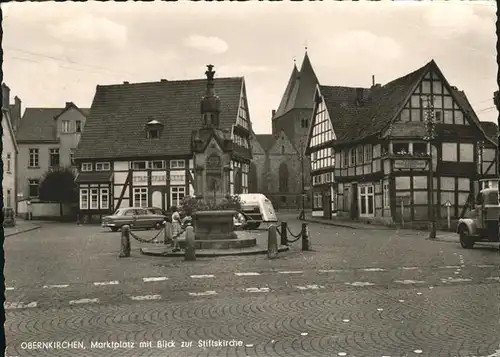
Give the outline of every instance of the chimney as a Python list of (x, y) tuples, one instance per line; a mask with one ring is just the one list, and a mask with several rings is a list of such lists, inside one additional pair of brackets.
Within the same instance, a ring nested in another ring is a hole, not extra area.
[(124, 81), (123, 84), (129, 84), (129, 82), (128, 81)]
[(6, 109), (9, 109), (10, 101), (10, 89), (4, 82), (2, 85), (2, 97), (3, 101), (2, 103), (2, 107)]
[(360, 107), (363, 103), (363, 99), (364, 101), (363, 94), (364, 88), (356, 88), (356, 102)]
[(17, 129), (19, 126), (21, 118), (21, 101), (19, 97), (15, 95), (14, 100), (14, 105), (11, 111), (12, 129), (13, 127), (14, 132), (17, 132)]
[(72, 105), (72, 102), (66, 102), (65, 107), (68, 108)]
[(372, 86), (375, 86), (375, 75), (372, 75)]
[(272, 120), (275, 116), (276, 112), (277, 111), (273, 109), (272, 112)]

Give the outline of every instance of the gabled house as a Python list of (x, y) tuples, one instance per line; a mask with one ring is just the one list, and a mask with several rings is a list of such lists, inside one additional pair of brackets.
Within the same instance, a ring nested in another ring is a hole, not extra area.
[(17, 212), (17, 184), (16, 180), (17, 170), (18, 147), (15, 138), (14, 132), (12, 127), (11, 114), (9, 110), (2, 107), (2, 150), (3, 172), (3, 182), (2, 180), (3, 190), (4, 206), (12, 208)]
[(15, 95), (15, 104), (10, 104), (10, 88), (4, 83), (2, 83), (2, 139), (3, 147), (2, 151), (3, 169), (3, 194), (5, 207), (13, 208), (16, 212), (18, 211), (17, 202), (17, 195), (18, 191), (17, 184), (17, 175), (18, 153), (19, 151), (15, 136), (15, 130), (19, 122), (21, 107), (21, 100)]
[[(317, 216), (330, 217), (330, 211), (336, 211), (337, 215), (358, 219), (387, 222), (402, 221), (428, 221), (430, 199), (429, 170), (433, 171), (433, 191), (435, 207), (438, 217), (445, 218), (448, 202), (453, 217), (460, 217), (473, 196), (480, 188), (480, 181), (496, 177), (498, 172), (496, 143), (484, 130), (464, 92), (451, 85), (433, 60), (417, 70), (382, 86), (374, 83), (371, 88), (360, 88), (317, 86), (315, 98), (315, 107), (306, 152), (317, 165), (311, 172), (313, 183), (318, 175), (333, 173), (333, 183), (325, 183), (322, 178), (313, 189), (318, 198), (314, 203), (313, 210)], [(427, 140), (426, 118), (432, 112), (436, 121), (435, 135), (432, 141)], [(321, 152), (326, 149), (335, 152), (334, 162), (331, 155), (326, 157), (326, 165), (320, 162), (325, 159)], [(331, 199), (323, 198), (329, 190)], [(432, 165), (429, 154), (432, 147)]]
[(41, 178), (49, 169), (57, 167), (73, 167), (73, 156), (84, 129), (89, 109), (85, 108), (80, 108), (71, 102), (67, 102), (64, 108), (26, 108), (22, 117), (15, 136), (19, 147), (18, 178), (17, 177), (20, 199), (34, 198), (38, 196), (38, 188)]
[[(214, 181), (214, 185), (229, 185), (231, 194), (248, 192), (248, 175), (251, 158), (250, 135), (252, 129), (247, 103), (244, 77), (220, 78), (214, 79), (210, 69), (206, 74), (212, 76), (208, 81), (204, 79), (134, 83), (125, 82), (119, 85), (98, 85), (84, 132), (75, 156), (79, 171), (77, 179), (80, 196), (79, 208), (81, 217), (90, 219), (111, 213), (122, 207), (153, 206), (165, 209), (179, 205), (186, 195), (201, 195), (195, 191), (202, 167), (195, 167), (195, 156), (200, 154), (206, 149), (214, 150), (218, 147), (231, 148), (230, 161), (224, 168), (227, 179)], [(205, 108), (216, 97), (214, 112), (204, 113)], [(222, 164), (215, 155), (210, 164)], [(207, 99), (209, 87), (213, 97)], [(218, 97), (213, 94), (214, 86)]]

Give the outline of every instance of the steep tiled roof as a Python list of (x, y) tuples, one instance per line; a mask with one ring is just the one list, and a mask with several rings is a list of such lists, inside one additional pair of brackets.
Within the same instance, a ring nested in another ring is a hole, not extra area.
[(273, 146), (276, 139), (272, 134), (256, 134), (255, 136), (257, 141), (258, 141), (261, 146), (266, 152)]
[[(55, 118), (62, 114), (69, 106), (62, 108), (26, 108), (19, 125), (16, 135), (16, 139), (19, 141), (57, 141), (57, 130)], [(90, 109), (86, 108), (78, 108), (75, 104), (71, 103), (71, 105), (85, 115), (88, 115)]]
[(383, 86), (375, 86), (368, 89), (363, 87), (363, 104), (358, 106), (357, 99), (357, 92), (361, 89), (350, 87), (328, 86), (319, 86), (320, 93), (324, 98), (338, 141), (347, 141), (359, 139), (379, 133), (389, 124), (414, 90), (433, 62), (433, 60), (424, 66), (406, 75), (388, 83)]
[(484, 131), (489, 138), (495, 141), (499, 140), (498, 139), (498, 135), (499, 131), (497, 124), (493, 122), (487, 121), (480, 121), (480, 123)]
[(21, 120), (18, 130), (16, 134), (16, 139), (19, 141), (57, 141), (56, 123), (54, 119), (64, 108), (26, 108)]
[(300, 71), (298, 71), (296, 66), (294, 65), (289, 81), (278, 108), (273, 118), (279, 118), (294, 108), (309, 109), (313, 109), (313, 100), (315, 89), (319, 82), (311, 64), (308, 54), (306, 52), (302, 63)]
[[(143, 83), (97, 86), (90, 114), (87, 119), (85, 129), (75, 154), (75, 158), (122, 158), (173, 155), (188, 155), (191, 151), (191, 131), (201, 128), (200, 99), (205, 95), (206, 79), (196, 80), (167, 81)], [(243, 77), (236, 78), (215, 78), (215, 90), (221, 101), (220, 128), (230, 130), (237, 116), (241, 91), (244, 85)], [(145, 124), (154, 119), (163, 124), (163, 131), (160, 139), (148, 139), (145, 132)]]
[[(485, 130), (483, 123), (486, 123), (480, 121), (478, 117), (468, 99), (464, 91), (459, 90), (455, 87), (452, 87), (452, 91), (458, 103), (465, 111), (470, 119), (474, 122), (487, 138), (491, 140), (492, 144), (497, 145), (497, 139), (496, 135), (490, 136), (491, 132)], [(495, 123), (491, 123), (494, 124), (496, 128)]]
[(292, 93), (296, 85), (298, 74), (298, 69), (294, 63), (293, 69), (286, 88), (281, 100), (280, 104), (273, 118), (282, 116), (288, 111), (293, 104)]

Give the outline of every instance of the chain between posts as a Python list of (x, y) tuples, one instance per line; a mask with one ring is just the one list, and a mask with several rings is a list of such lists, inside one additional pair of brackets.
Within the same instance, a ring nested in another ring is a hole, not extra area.
[(144, 239), (138, 236), (131, 231), (130, 230), (130, 235), (136, 240), (142, 243), (146, 243), (161, 244), (168, 243), (174, 239), (175, 239), (182, 235), (186, 230), (185, 228), (183, 229), (177, 234), (171, 238), (167, 241), (163, 240), (159, 241), (155, 241), (158, 236), (166, 229), (162, 228), (152, 239)]
[[(293, 237), (296, 239), (288, 239), (288, 237), (286, 237), (287, 241), (287, 243), (292, 243), (296, 242), (300, 239), (302, 238), (302, 231), (301, 231), (297, 234), (293, 234), (287, 224), (286, 229), (287, 227), (287, 232)], [(281, 222), (277, 222), (276, 225), (276, 229), (278, 234), (282, 237), (282, 233), (280, 228), (278, 227), (281, 226)]]

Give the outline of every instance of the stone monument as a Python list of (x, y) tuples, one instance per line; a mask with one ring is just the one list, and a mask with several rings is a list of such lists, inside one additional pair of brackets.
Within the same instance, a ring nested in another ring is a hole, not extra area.
[(230, 194), (230, 177), (231, 171), (230, 166), (232, 150), (232, 140), (229, 132), (219, 129), (220, 120), (221, 104), (219, 97), (215, 93), (215, 89), (213, 65), (207, 65), (208, 70), (205, 73), (207, 77), (205, 96), (201, 100), (201, 110), (202, 126), (199, 130), (193, 131), (192, 138), (192, 148), (194, 155), (195, 179), (195, 193), (197, 198), (203, 199), (207, 202), (220, 203), (226, 196)]

